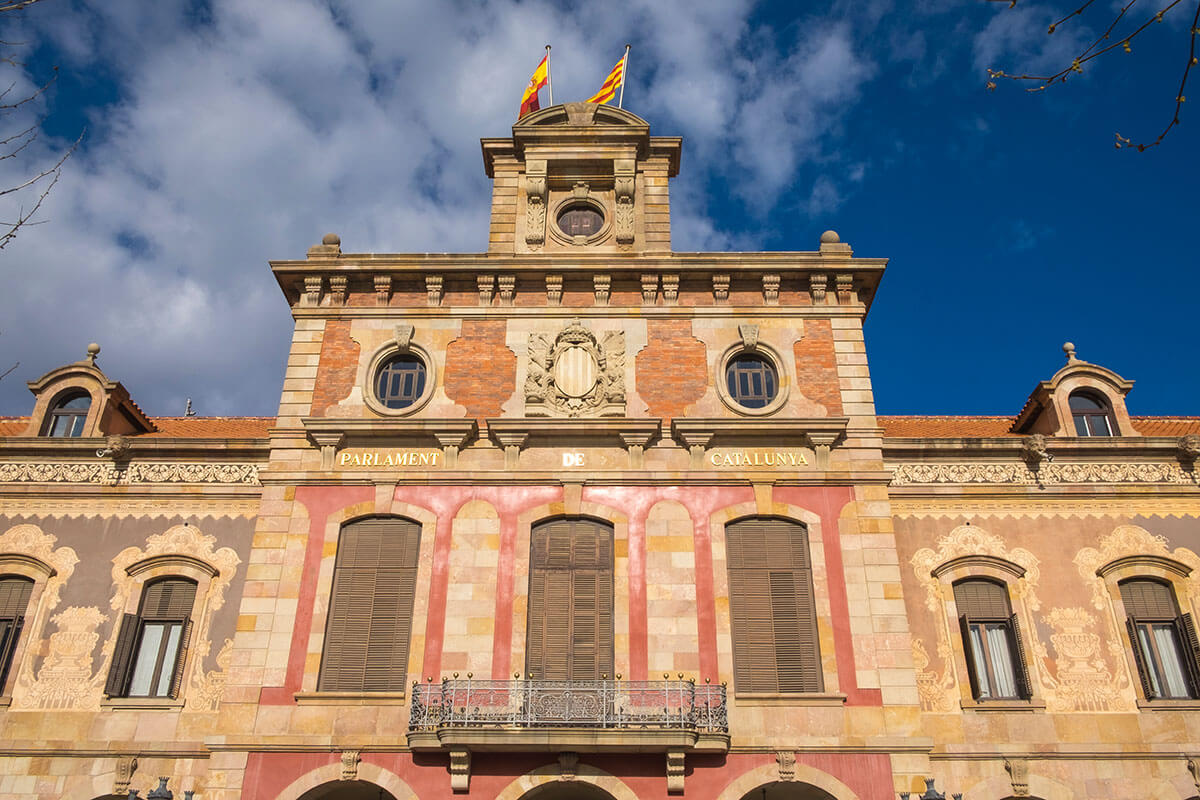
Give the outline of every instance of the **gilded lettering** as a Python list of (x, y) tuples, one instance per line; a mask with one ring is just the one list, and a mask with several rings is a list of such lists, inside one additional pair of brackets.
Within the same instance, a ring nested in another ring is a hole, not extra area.
[(734, 462), (732, 457), (728, 454), (725, 454), (723, 464), (723, 466), (734, 466)]
[(721, 466), (721, 454), (713, 452), (710, 456), (710, 461), (713, 466)]
[(352, 454), (348, 452), (343, 451), (339, 456), (339, 465), (344, 466), (348, 464), (350, 460)]
[(419, 456), (420, 464), (423, 466), (428, 466), (430, 463), (430, 453), (420, 453)]

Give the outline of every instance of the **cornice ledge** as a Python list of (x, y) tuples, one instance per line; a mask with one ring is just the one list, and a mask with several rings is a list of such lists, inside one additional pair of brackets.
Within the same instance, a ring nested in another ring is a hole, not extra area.
[(451, 468), (456, 464), (458, 452), (477, 435), (478, 425), (474, 419), (449, 418), (365, 419), (305, 417), (301, 421), (309, 440), (322, 451), (322, 469), (332, 469), (337, 450), (353, 445), (426, 444), (442, 448), (446, 457), (446, 466)]
[(607, 417), (603, 418), (490, 418), (486, 420), (488, 435), (501, 447), (515, 446), (522, 447), (532, 441), (568, 442), (574, 445), (586, 443), (607, 444), (617, 444), (623, 448), (645, 447), (661, 433), (662, 420), (658, 418)]
[(827, 469), (830, 448), (845, 435), (849, 417), (797, 418), (737, 418), (677, 418), (672, 421), (672, 436), (690, 450), (694, 467), (699, 465), (706, 449), (719, 444), (741, 445), (756, 442), (767, 442), (774, 445), (811, 447), (814, 451), (818, 468)]

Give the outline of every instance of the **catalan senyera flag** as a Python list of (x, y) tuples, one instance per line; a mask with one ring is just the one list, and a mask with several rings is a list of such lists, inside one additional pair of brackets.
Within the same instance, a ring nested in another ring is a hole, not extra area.
[(527, 86), (524, 91), (518, 116), (518, 120), (529, 113), (540, 109), (538, 91), (548, 83), (548, 54), (541, 61), (533, 73)]
[(623, 55), (610, 72), (598, 92), (585, 102), (602, 104), (607, 103), (615, 98), (623, 82), (625, 59)]

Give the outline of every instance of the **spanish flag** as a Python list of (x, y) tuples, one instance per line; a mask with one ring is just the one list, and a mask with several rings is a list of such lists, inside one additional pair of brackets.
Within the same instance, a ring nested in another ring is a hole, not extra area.
[(608, 75), (599, 91), (585, 102), (602, 104), (607, 103), (616, 97), (618, 91), (622, 85), (626, 57), (624, 55), (616, 64)]
[(548, 83), (548, 61), (549, 55), (548, 52), (534, 71), (527, 86), (524, 91), (519, 112), (518, 120), (529, 113), (540, 109), (538, 94), (539, 90)]

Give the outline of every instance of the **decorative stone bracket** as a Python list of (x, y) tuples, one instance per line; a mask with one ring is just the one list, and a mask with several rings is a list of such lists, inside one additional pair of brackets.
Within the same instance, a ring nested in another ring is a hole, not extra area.
[(458, 793), (464, 793), (469, 791), (470, 780), (471, 754), (469, 750), (451, 750), (449, 767), (452, 791)]
[(518, 466), (520, 450), (533, 442), (550, 445), (565, 444), (573, 447), (586, 444), (609, 445), (618, 444), (629, 452), (631, 469), (642, 468), (645, 447), (660, 435), (662, 419), (654, 418), (492, 418), (487, 420), (488, 435), (505, 451), (505, 467), (512, 470)]

